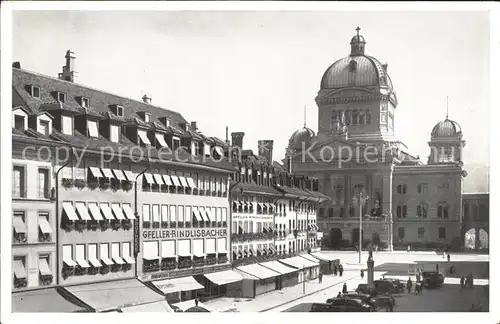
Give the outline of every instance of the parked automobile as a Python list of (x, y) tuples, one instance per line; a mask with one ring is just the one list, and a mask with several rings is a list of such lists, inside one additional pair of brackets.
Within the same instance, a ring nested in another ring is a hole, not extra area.
[(399, 280), (400, 279), (390, 278), (384, 278), (379, 281), (389, 281), (393, 283), (396, 287), (397, 289), (397, 293), (402, 293), (405, 291), (406, 285)]
[(440, 288), (444, 282), (444, 276), (442, 273), (434, 271), (425, 271), (423, 272), (422, 273), (422, 281), (425, 288)]
[[(349, 292), (341, 296), (345, 298), (358, 299), (371, 306), (376, 310), (381, 309), (392, 310), (395, 305), (395, 300), (393, 296), (387, 295), (371, 296), (373, 295), (368, 294), (353, 292)], [(325, 301), (330, 304), (336, 298), (330, 298)]]
[(359, 299), (344, 298), (334, 298), (331, 303), (314, 303), (311, 307), (310, 312), (372, 312), (376, 310), (373, 307), (363, 302)]
[(373, 287), (374, 288), (370, 289), (367, 284), (359, 284), (357, 290), (356, 288), (356, 292), (360, 293), (369, 294), (372, 296), (382, 295), (387, 294), (395, 294), (400, 292), (400, 286), (389, 280), (386, 279), (382, 280), (377, 280), (373, 281)]

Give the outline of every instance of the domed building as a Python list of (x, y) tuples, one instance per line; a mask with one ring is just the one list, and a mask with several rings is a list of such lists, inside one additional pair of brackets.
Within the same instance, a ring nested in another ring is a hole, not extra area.
[[(430, 153), (427, 165), (409, 152), (407, 147), (397, 137), (394, 131), (395, 118), (398, 102), (394, 84), (388, 72), (388, 65), (367, 54), (366, 42), (358, 27), (350, 42), (350, 54), (337, 60), (326, 69), (321, 78), (319, 90), (315, 99), (318, 109), (318, 128), (317, 133), (305, 126), (291, 134), (286, 155), (287, 166), (295, 173), (319, 178), (320, 192), (330, 197), (330, 201), (318, 210), (318, 223), (324, 235), (323, 244), (335, 248), (358, 245), (361, 237), (363, 246), (369, 243), (391, 250), (395, 248), (406, 249), (408, 245), (420, 245), (437, 246), (463, 244), (464, 230), (461, 220), (461, 192), (463, 185), (462, 150), (465, 145), (459, 124), (449, 119), (440, 122), (432, 129), (429, 143)], [(360, 213), (364, 219), (360, 230)]]

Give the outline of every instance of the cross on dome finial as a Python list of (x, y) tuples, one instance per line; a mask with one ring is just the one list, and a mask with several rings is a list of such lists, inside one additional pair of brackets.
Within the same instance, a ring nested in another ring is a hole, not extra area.
[(446, 119), (448, 119), (448, 109), (449, 111), (448, 102), (448, 95), (446, 98), (447, 102), (446, 100), (446, 110), (447, 108), (446, 113)]
[(306, 106), (304, 106), (304, 129), (306, 126)]
[(360, 27), (358, 25), (356, 29), (357, 33), (357, 36), (359, 36)]

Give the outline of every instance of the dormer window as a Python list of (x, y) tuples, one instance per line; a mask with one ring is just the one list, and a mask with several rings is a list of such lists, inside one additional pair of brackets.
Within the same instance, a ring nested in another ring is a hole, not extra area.
[(351, 60), (349, 64), (349, 70), (350, 72), (354, 72), (356, 71), (357, 63), (356, 61), (352, 60)]
[(50, 122), (46, 120), (40, 120), (39, 123), (39, 133), (40, 133), (47, 136), (50, 134)]
[(168, 119), (167, 117), (166, 122), (166, 126), (168, 126), (166, 127), (171, 126), (171, 119)]
[(40, 88), (37, 86), (29, 86), (28, 91), (29, 89), (29, 94), (34, 98), (40, 99)]
[(188, 124), (186, 124), (185, 129), (186, 127), (186, 131), (190, 131), (190, 125)]
[(119, 126), (115, 125), (110, 125), (110, 141), (117, 143), (119, 143), (119, 138), (120, 130)]
[(147, 123), (150, 122), (151, 118), (151, 114), (149, 113), (145, 113), (144, 117), (144, 121)]
[(95, 121), (89, 121), (91, 120), (87, 121), (87, 126), (88, 136), (94, 138), (98, 138), (98, 131), (97, 122)]
[(15, 115), (14, 118), (14, 125), (15, 129), (19, 130), (24, 132), (25, 130), (25, 124), (26, 118), (25, 116)]
[(73, 135), (73, 118), (70, 116), (64, 116), (63, 114), (62, 119), (62, 133), (68, 135)]
[(66, 100), (66, 94), (61, 92), (57, 92), (57, 100), (60, 102), (64, 103)]
[(88, 108), (89, 106), (89, 99), (84, 97), (81, 97), (81, 106), (84, 108)]
[(123, 117), (124, 113), (123, 107), (121, 106), (117, 106), (116, 113), (117, 116), (122, 117)]

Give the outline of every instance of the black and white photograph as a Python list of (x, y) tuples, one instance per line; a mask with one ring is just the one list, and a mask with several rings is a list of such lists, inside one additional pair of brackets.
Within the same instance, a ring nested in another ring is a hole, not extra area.
[(490, 216), (496, 208), (490, 202), (490, 177), (496, 121), (492, 112), (495, 93), (492, 47), (498, 48), (498, 35), (492, 32), (492, 9), (488, 6), (459, 10), (446, 9), (394, 10), (336, 9), (334, 5), (290, 10), (285, 3), (271, 7), (258, 3), (245, 7), (213, 4), (213, 8), (192, 5), (129, 7), (109, 3), (100, 10), (98, 2), (61, 7), (55, 2), (44, 7), (11, 2), (2, 11), (2, 36), (9, 35), (8, 42), (2, 42), (2, 273), (2, 323), (15, 323), (16, 313), (264, 313), (355, 312), (360, 320), (363, 312), (484, 313), (485, 324), (500, 319), (490, 300), (490, 273), (500, 270), (490, 263)]

